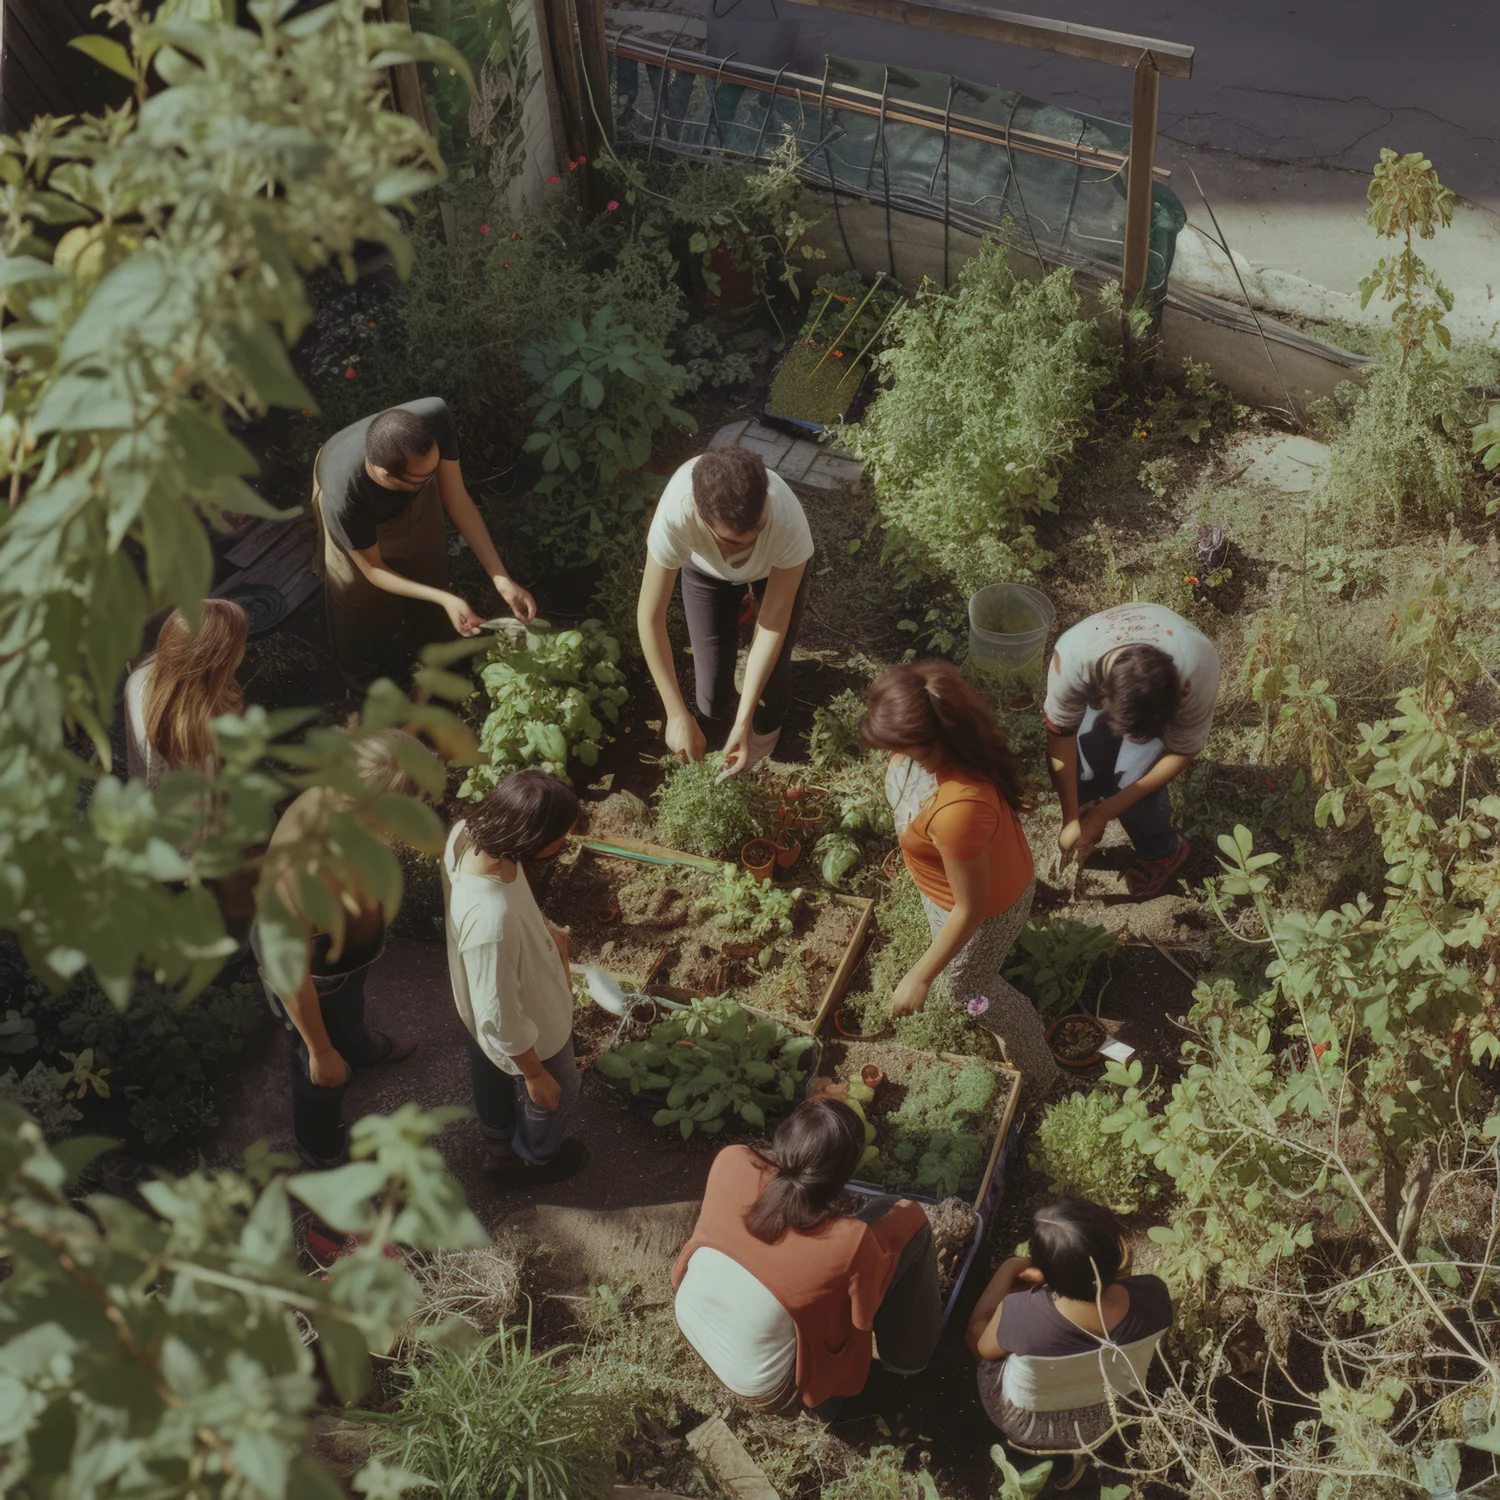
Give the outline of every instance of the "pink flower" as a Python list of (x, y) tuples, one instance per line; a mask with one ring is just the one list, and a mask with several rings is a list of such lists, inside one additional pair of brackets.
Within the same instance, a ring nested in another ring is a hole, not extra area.
[(479, 228), (479, 233), (484, 234), (488, 234), (490, 231), (490, 226), (487, 224), (482, 224)]
[(977, 1017), (984, 1014), (990, 1008), (990, 1002), (987, 996), (977, 996), (968, 1001), (967, 1008), (969, 1015)]
[(619, 202), (616, 200), (609, 200), (606, 205), (606, 211), (613, 212), (619, 208)]
[(558, 176), (554, 176), (548, 179), (549, 185), (555, 185), (559, 180)]

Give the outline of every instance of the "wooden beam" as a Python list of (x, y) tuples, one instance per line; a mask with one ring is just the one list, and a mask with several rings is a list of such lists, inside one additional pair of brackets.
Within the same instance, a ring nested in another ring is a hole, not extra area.
[[(411, 118), (431, 134), (431, 127), (427, 119), (421, 85), (416, 64), (411, 61), (397, 64), (389, 70), (392, 78), (393, 93), (398, 111)], [(382, 11), (386, 21), (410, 28), (408, 0), (383, 0)]]
[(1135, 70), (1127, 185), (1127, 213), (1122, 280), (1122, 293), (1127, 311), (1146, 281), (1150, 245), (1154, 149), (1157, 131), (1159, 75), (1153, 54), (1148, 52), (1139, 59)]
[(590, 97), (585, 100), (586, 113), (585, 124), (591, 147), (589, 154), (591, 162), (598, 153), (603, 140), (613, 141), (613, 112), (610, 93), (610, 77), (603, 0), (574, 0), (584, 75)]
[(798, 0), (814, 8), (836, 10), (873, 19), (952, 32), (985, 40), (1074, 56), (1118, 66), (1134, 68), (1143, 52), (1152, 52), (1163, 75), (1185, 79), (1191, 77), (1195, 49), (1191, 46), (992, 8), (975, 0)]

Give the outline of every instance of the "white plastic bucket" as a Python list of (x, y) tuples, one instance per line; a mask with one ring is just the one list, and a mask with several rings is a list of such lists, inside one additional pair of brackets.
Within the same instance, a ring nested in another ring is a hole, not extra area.
[(1037, 659), (1043, 648), (1055, 614), (1053, 603), (1037, 589), (1021, 584), (994, 584), (977, 591), (969, 601), (970, 655), (981, 664), (1008, 669), (1025, 667)]

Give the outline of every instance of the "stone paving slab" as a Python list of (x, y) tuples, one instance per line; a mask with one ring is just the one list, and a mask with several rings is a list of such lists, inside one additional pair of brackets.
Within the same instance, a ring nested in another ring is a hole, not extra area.
[(728, 424), (718, 430), (707, 444), (710, 450), (737, 446), (759, 453), (769, 467), (787, 482), (829, 490), (857, 483), (863, 471), (863, 464), (846, 451), (830, 447), (805, 438), (797, 438), (751, 418)]

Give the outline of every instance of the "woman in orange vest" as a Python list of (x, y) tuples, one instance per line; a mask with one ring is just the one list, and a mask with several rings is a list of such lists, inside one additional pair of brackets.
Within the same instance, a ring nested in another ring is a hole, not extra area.
[(942, 1001), (962, 1008), (998, 1036), (1008, 1061), (1023, 1073), (1028, 1096), (1044, 1092), (1058, 1075), (1041, 1020), (1032, 1004), (1002, 977), (1003, 967), (1026, 922), (1036, 887), (1032, 857), (1018, 813), (1029, 801), (1022, 768), (988, 705), (952, 664), (935, 660), (890, 668), (873, 682), (859, 733), (863, 744), (892, 754), (885, 784), (905, 864), (922, 896), (932, 935), (931, 945), (900, 982), (892, 996), (893, 1016), (922, 1012), (934, 987)]

